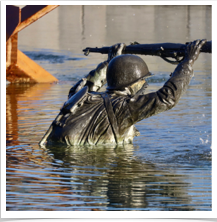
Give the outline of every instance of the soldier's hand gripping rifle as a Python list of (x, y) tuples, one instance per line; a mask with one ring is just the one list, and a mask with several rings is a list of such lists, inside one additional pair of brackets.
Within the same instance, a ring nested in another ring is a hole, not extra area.
[[(170, 63), (175, 65), (183, 61), (185, 54), (185, 50), (187, 46), (188, 43), (184, 44), (176, 43), (166, 43), (146, 44), (139, 44), (138, 42), (134, 42), (127, 46), (123, 49), (122, 54), (136, 54), (145, 55), (158, 56)], [(108, 54), (110, 47), (95, 48), (91, 48), (89, 47), (83, 50), (83, 51), (86, 56), (91, 52), (99, 53), (104, 54)], [(201, 52), (208, 53), (212, 53), (212, 41), (207, 41), (203, 46), (200, 51)], [(169, 59), (167, 58), (172, 58), (176, 60), (174, 61)]]

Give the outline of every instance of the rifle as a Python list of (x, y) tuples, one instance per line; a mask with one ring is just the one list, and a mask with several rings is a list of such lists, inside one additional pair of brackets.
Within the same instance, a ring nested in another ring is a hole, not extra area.
[[(176, 43), (166, 43), (146, 44), (139, 44), (138, 42), (134, 42), (127, 46), (123, 49), (122, 54), (136, 54), (145, 55), (158, 56), (165, 60), (166, 61), (172, 64), (177, 64), (183, 61), (185, 54), (185, 50), (187, 46), (188, 42), (186, 44)], [(88, 56), (90, 52), (92, 52), (104, 54), (108, 54), (110, 47), (104, 47), (100, 48), (96, 47), (97, 48), (92, 48), (89, 47), (83, 50), (84, 54), (84, 55)], [(207, 41), (203, 46), (200, 51), (201, 52), (208, 53), (212, 53), (212, 41)], [(176, 61), (170, 60), (167, 58), (172, 58)]]
[(52, 131), (55, 125), (62, 126), (64, 125), (60, 122), (63, 117), (66, 113), (72, 113), (76, 108), (80, 106), (80, 104), (79, 104), (85, 97), (88, 91), (88, 87), (86, 86), (85, 86), (72, 96), (65, 102), (60, 110), (60, 112), (55, 119), (51, 124), (49, 128), (42, 138), (40, 142), (39, 141), (39, 145), (43, 147)]

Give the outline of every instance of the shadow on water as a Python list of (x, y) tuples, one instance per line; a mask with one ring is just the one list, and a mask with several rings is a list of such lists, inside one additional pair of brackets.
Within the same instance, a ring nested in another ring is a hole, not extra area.
[(35, 61), (47, 61), (47, 62), (52, 64), (63, 63), (67, 61), (68, 60), (74, 60), (72, 61), (82, 60), (86, 58), (69, 57), (68, 55), (55, 54), (52, 54), (49, 52), (28, 51), (24, 51), (25, 54), (30, 58)]

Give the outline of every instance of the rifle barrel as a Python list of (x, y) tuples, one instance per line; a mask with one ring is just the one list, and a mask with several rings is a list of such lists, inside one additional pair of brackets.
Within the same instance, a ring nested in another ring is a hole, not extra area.
[[(158, 43), (154, 44), (142, 44), (130, 45), (126, 46), (122, 53), (125, 54), (131, 54), (150, 55), (156, 55), (160, 56), (165, 53), (170, 52), (178, 53), (179, 56), (184, 56), (185, 49), (187, 45), (187, 42), (186, 44), (174, 43)], [(91, 52), (104, 54), (108, 54), (109, 50), (110, 47), (95, 48), (91, 48), (89, 47), (85, 49), (84, 48), (85, 55), (87, 55)], [(200, 51), (203, 52), (208, 53), (212, 53), (212, 41), (207, 41), (203, 46)]]

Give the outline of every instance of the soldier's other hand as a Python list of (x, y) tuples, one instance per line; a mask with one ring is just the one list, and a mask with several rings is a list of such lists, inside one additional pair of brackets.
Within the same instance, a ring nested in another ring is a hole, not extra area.
[(123, 50), (126, 46), (124, 43), (119, 43), (117, 44), (116, 44), (112, 46), (109, 48), (108, 59), (107, 61), (109, 62), (110, 60), (119, 55), (121, 55)]
[(88, 74), (86, 78), (87, 80), (87, 84), (89, 88), (89, 91), (98, 91), (106, 82), (106, 74), (108, 63), (107, 61), (100, 63), (95, 70), (93, 70)]
[(185, 55), (185, 59), (190, 60), (188, 61), (192, 64), (198, 59), (200, 52), (200, 50), (202, 47), (207, 41), (208, 40), (205, 39), (201, 40), (196, 40), (192, 42), (189, 43), (186, 48)]

